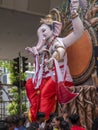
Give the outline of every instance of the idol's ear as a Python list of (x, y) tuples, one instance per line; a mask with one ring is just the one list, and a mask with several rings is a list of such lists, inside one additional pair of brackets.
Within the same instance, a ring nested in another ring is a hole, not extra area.
[(59, 36), (61, 32), (62, 27), (62, 23), (57, 21), (53, 21), (53, 33), (55, 36)]

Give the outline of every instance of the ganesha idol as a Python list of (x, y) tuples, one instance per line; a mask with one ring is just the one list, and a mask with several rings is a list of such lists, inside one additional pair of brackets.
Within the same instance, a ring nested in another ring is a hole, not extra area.
[(26, 83), (26, 92), (31, 105), (30, 107), (29, 114), (29, 118), (32, 122), (36, 120), (36, 116), (37, 112), (44, 112), (46, 116), (46, 119), (48, 119), (50, 114), (51, 113), (55, 111), (56, 109), (57, 102), (60, 104), (66, 104), (70, 102), (78, 96), (78, 93), (77, 93), (70, 91), (69, 87), (73, 87), (73, 83), (72, 79), (67, 62), (67, 56), (66, 49), (82, 36), (84, 30), (82, 29), (84, 28), (81, 20), (78, 15), (77, 11), (79, 6), (79, 4), (78, 0), (71, 0), (70, 5), (71, 21), (72, 19), (73, 31), (67, 36), (62, 38), (59, 36), (61, 32), (62, 27), (62, 23), (61, 23), (57, 21), (53, 20), (51, 15), (47, 15), (44, 19), (41, 19), (41, 24), (37, 31), (38, 37), (38, 42), (36, 46), (32, 47), (27, 47), (26, 50), (32, 53), (35, 59), (35, 73), (32, 79), (28, 79)]

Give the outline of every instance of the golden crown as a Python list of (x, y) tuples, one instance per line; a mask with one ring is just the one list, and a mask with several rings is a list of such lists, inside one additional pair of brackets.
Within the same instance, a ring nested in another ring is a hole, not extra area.
[(41, 19), (40, 23), (43, 24), (48, 24), (46, 25), (53, 24), (53, 19), (52, 15), (49, 14), (44, 17), (46, 18), (41, 18)]

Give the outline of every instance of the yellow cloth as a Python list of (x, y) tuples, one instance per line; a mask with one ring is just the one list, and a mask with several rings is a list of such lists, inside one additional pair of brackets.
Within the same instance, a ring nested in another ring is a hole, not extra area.
[(60, 130), (58, 128), (54, 128), (53, 130)]

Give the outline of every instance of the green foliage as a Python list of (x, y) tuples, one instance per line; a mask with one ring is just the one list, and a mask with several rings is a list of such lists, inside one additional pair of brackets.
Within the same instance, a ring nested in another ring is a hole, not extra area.
[(0, 60), (0, 67), (4, 68), (8, 68), (8, 70), (10, 70), (12, 66), (12, 61)]
[[(25, 81), (26, 75), (26, 74), (22, 72), (15, 74), (13, 68), (13, 62), (10, 69), (10, 79), (12, 84), (17, 83), (21, 81)], [(24, 87), (23, 85), (22, 87)]]
[[(21, 94), (19, 94), (19, 89), (17, 87), (12, 87), (10, 90), (11, 95), (12, 93), (12, 102), (8, 104), (10, 105), (7, 106), (7, 109), (10, 115), (21, 114), (22, 113), (26, 111), (27, 110), (26, 103), (25, 94), (26, 96), (25, 90), (21, 90)], [(21, 103), (21, 111), (20, 109), (20, 105)], [(20, 101), (21, 101), (22, 102), (20, 102)], [(20, 113), (20, 112), (21, 112), (21, 113)]]
[(13, 101), (13, 102), (8, 105), (7, 108), (8, 110), (10, 115), (12, 115), (19, 114), (18, 109), (18, 104), (17, 103)]
[[(17, 73), (15, 76), (13, 69), (13, 61), (5, 61), (1, 60), (0, 63), (0, 67), (3, 68), (7, 68), (10, 74), (10, 78), (11, 84), (13, 84), (20, 81), (21, 79), (21, 81), (25, 81), (26, 77), (26, 74), (21, 72), (22, 73)], [(22, 87), (24, 87), (23, 85)]]
[[(12, 84), (16, 83), (20, 81), (25, 81), (26, 75), (25, 73), (18, 73), (16, 76), (13, 71), (10, 73), (10, 80)], [(24, 87), (23, 85), (22, 87)]]
[[(20, 114), (26, 111), (27, 110), (26, 103), (26, 93), (24, 89), (20, 89), (24, 87), (25, 86), (16, 86), (15, 88), (15, 86), (10, 89), (11, 98), (11, 102), (8, 104), (7, 109), (10, 115)], [(10, 78), (11, 84), (14, 84), (16, 82), (24, 81), (26, 77), (26, 74), (21, 72), (22, 73), (17, 73), (15, 76), (13, 69), (13, 61), (5, 61), (1, 60), (0, 63), (0, 67), (3, 68), (7, 68), (9, 73), (10, 73)], [(20, 107), (21, 105), (21, 109), (20, 111)]]

